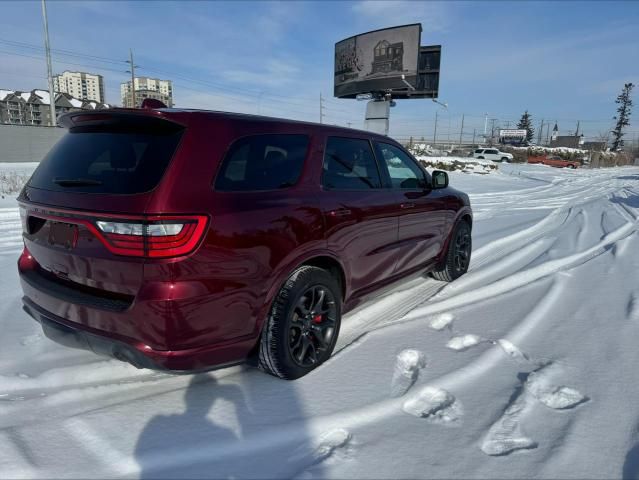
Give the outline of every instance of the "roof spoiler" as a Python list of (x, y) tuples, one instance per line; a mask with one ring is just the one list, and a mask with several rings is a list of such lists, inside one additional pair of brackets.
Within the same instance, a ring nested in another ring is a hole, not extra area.
[(94, 111), (88, 111), (84, 110), (69, 112), (59, 117), (58, 124), (63, 127), (69, 129), (80, 127), (127, 125), (150, 126), (166, 127), (172, 124), (174, 129), (177, 126), (182, 128), (187, 126), (171, 118), (167, 117), (165, 112), (148, 107), (143, 109), (126, 109), (114, 108), (106, 110)]

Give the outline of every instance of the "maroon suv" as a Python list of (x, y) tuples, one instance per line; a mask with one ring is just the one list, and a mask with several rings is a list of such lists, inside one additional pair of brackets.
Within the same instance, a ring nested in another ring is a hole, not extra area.
[(449, 187), (446, 172), (427, 173), (395, 140), (368, 132), (323, 125), (229, 113), (167, 109), (116, 109), (105, 112), (73, 112), (59, 120), (68, 132), (41, 163), (19, 197), (25, 247), (18, 263), (25, 310), (41, 324), (46, 336), (60, 343), (112, 356), (139, 367), (189, 371), (233, 364), (255, 357), (263, 370), (284, 378), (298, 378), (328, 359), (336, 343), (342, 314), (379, 290), (404, 277), (430, 272), (438, 280), (451, 281), (466, 272), (470, 260), (472, 213), (467, 195)]

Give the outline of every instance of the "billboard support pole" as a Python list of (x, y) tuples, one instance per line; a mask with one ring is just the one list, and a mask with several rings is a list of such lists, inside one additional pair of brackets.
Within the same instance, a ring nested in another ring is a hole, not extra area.
[(464, 123), (464, 114), (462, 114), (461, 128), (459, 140), (459, 144), (461, 147), (463, 135)]

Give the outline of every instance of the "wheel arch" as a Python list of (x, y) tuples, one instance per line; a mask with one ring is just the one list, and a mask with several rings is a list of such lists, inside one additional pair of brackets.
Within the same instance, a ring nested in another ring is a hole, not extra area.
[(295, 270), (302, 266), (308, 265), (313, 266), (327, 270), (338, 281), (341, 291), (342, 301), (346, 301), (348, 289), (347, 274), (346, 268), (337, 258), (327, 251), (321, 250), (322, 251), (308, 252), (306, 255), (299, 257), (283, 266), (275, 276), (275, 280), (269, 285), (264, 302), (255, 320), (255, 332), (256, 338), (259, 338), (265, 323), (266, 317), (277, 294), (287, 280)]

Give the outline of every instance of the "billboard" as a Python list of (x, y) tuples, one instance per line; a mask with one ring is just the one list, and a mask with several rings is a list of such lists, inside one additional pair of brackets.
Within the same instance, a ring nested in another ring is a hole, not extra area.
[(526, 143), (527, 133), (527, 129), (500, 129), (499, 132), (499, 141), (501, 144), (520, 145)]
[(421, 35), (421, 24), (412, 24), (373, 31), (348, 38), (335, 44), (334, 96), (340, 98), (355, 98), (358, 94), (393, 90), (393, 98), (396, 90), (404, 91), (409, 89), (402, 77), (412, 86), (417, 86)]

